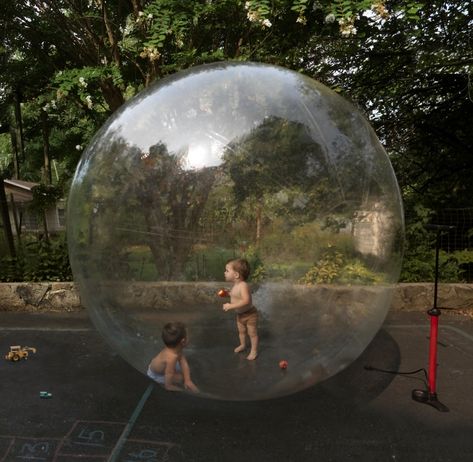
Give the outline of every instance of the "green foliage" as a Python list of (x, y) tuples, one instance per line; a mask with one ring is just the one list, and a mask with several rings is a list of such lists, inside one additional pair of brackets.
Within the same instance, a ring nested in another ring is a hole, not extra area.
[(435, 233), (429, 231), (426, 227), (433, 214), (433, 211), (420, 205), (415, 205), (412, 209), (411, 214), (406, 222), (405, 235), (406, 243), (402, 268), (400, 278), (400, 282), (409, 282), (432, 281), (434, 277), (435, 251)]
[(43, 240), (29, 244), (24, 256), (24, 279), (31, 281), (68, 281), (72, 280), (72, 275), (69, 263), (66, 243), (65, 240), (53, 241), (49, 240), (47, 241)]
[(400, 282), (409, 283), (415, 282), (432, 281), (434, 280), (434, 266), (432, 262), (435, 258), (433, 250), (428, 256), (427, 260), (422, 259), (411, 256), (403, 260), (403, 263), (400, 278)]
[(21, 259), (9, 257), (2, 257), (0, 260), (0, 282), (11, 282), (24, 281), (24, 274), (23, 269), (21, 265)]
[(256, 247), (250, 245), (245, 251), (242, 256), (244, 258), (248, 260), (251, 270), (249, 281), (254, 282), (260, 282), (265, 278), (266, 272), (265, 266)]
[(331, 13), (338, 19), (345, 19), (350, 18), (355, 16), (359, 13), (369, 9), (374, 2), (371, 0), (356, 1), (352, 0), (333, 0), (331, 3)]
[[(403, 264), (400, 281), (408, 283), (423, 282), (433, 282), (435, 279), (435, 249), (431, 249), (430, 252), (425, 252), (422, 257), (411, 256), (403, 262)], [(466, 282), (465, 273), (455, 254), (451, 254), (441, 250), (439, 253), (439, 274), (438, 272), (439, 281), (443, 283)], [(469, 264), (473, 263), (473, 252), (469, 252), (469, 257), (465, 263)]]
[(186, 264), (185, 269), (185, 276), (187, 280), (223, 280), (223, 276), (226, 262), (230, 259), (235, 257), (235, 253), (231, 250), (220, 248), (208, 248), (204, 246), (197, 249), (196, 250)]
[(55, 104), (61, 100), (75, 98), (82, 103), (83, 107), (90, 110), (94, 108), (100, 112), (108, 111), (109, 108), (101, 93), (101, 85), (104, 81), (108, 81), (118, 88), (125, 89), (124, 82), (121, 72), (118, 66), (113, 64), (92, 67), (88, 66), (79, 68), (65, 69), (58, 72), (54, 77), (52, 83), (56, 91), (56, 95)]
[[(303, 174), (306, 168), (308, 159), (316, 159), (325, 167), (324, 154), (320, 147), (309, 135), (303, 124), (295, 122), (288, 122), (277, 117), (267, 117), (262, 123), (254, 128), (246, 137), (236, 140), (230, 144), (224, 157), (225, 162), (224, 166), (234, 184), (234, 193), (238, 202), (242, 202), (250, 197), (261, 198), (264, 194), (280, 192), (283, 186), (288, 189), (294, 188), (301, 194), (310, 192), (316, 183), (316, 178), (312, 178), (310, 183)], [(275, 93), (279, 90), (275, 88)], [(305, 183), (301, 180), (305, 178)]]
[[(22, 111), (25, 139), (25, 158), (20, 160), (20, 179), (28, 181), (39, 182), (45, 182), (44, 167), (44, 135), (40, 129), (41, 124), (37, 123), (46, 113), (49, 138), (49, 151), (52, 173), (53, 184), (58, 185), (66, 192), (68, 182), (72, 176), (82, 151), (97, 129), (99, 123), (103, 122), (103, 113), (98, 114), (81, 105), (75, 105), (65, 98), (59, 101), (56, 99), (55, 92), (47, 91), (34, 100), (29, 101), (22, 104)], [(6, 166), (13, 163), (13, 150), (9, 134), (3, 134), (1, 138), (11, 145), (3, 149), (0, 143), (0, 163)]]
[(286, 261), (312, 262), (318, 260), (323, 252), (323, 249), (335, 247), (344, 255), (354, 255), (353, 241), (350, 235), (339, 231), (343, 228), (337, 225), (337, 231), (330, 227), (325, 227), (315, 220), (302, 224), (288, 225), (282, 218), (273, 220), (272, 226), (264, 230), (264, 239), (260, 245), (260, 251), (263, 258), (268, 264), (280, 263)]
[(120, 255), (120, 259), (117, 264), (118, 268), (122, 268), (122, 273), (121, 277), (125, 277), (137, 281), (155, 281), (158, 276), (156, 266), (150, 249), (146, 246), (132, 246), (126, 253), (125, 255)]
[(308, 4), (308, 0), (294, 0), (292, 7), (291, 5), (291, 10), (297, 12), (299, 16), (299, 17), (303, 17), (307, 9)]
[(344, 262), (344, 258), (342, 254), (333, 247), (329, 247), (327, 251), (323, 253), (320, 259), (305, 275), (300, 281), (302, 284), (312, 285), (318, 283), (329, 283), (333, 282), (340, 277), (340, 273)]
[(265, 278), (266, 273), (265, 266), (259, 255), (257, 250), (253, 246), (249, 246), (247, 250), (238, 255), (234, 250), (230, 249), (201, 246), (199, 246), (188, 260), (185, 267), (185, 275), (187, 280), (208, 280), (213, 281), (223, 280), (223, 276), (226, 262), (231, 259), (236, 258), (247, 258), (251, 269), (249, 281), (254, 282), (259, 282)]
[(460, 266), (462, 265), (466, 265), (473, 264), (473, 250), (469, 250), (465, 249), (463, 250), (459, 250), (455, 251), (451, 254), (453, 258), (457, 261)]
[[(451, 254), (444, 251), (440, 251), (439, 256), (439, 278), (440, 282), (448, 283), (459, 282), (466, 282), (464, 277), (463, 272), (455, 253)], [(473, 252), (470, 253), (470, 259), (473, 255)]]
[(0, 281), (4, 282), (27, 281), (68, 281), (72, 280), (72, 274), (69, 262), (66, 242), (64, 236), (51, 240), (29, 240), (23, 244), (17, 252), (18, 254), (16, 258), (0, 258)]
[[(419, 217), (408, 222), (406, 251), (401, 281), (433, 280), (433, 235), (425, 230), (425, 211), (444, 206), (471, 206), (473, 187), (471, 180), (472, 121), (468, 67), (470, 58), (464, 52), (470, 44), (469, 3), (463, 0), (456, 2), (402, 0), (398, 2), (358, 0), (223, 0), (215, 1), (149, 0), (145, 2), (67, 2), (48, 0), (21, 0), (2, 4), (0, 19), (2, 25), (0, 115), (0, 169), (12, 164), (13, 149), (8, 129), (17, 127), (11, 103), (18, 91), (22, 102), (25, 155), (20, 161), (20, 179), (42, 181), (44, 143), (40, 115), (46, 111), (55, 183), (66, 190), (81, 153), (110, 112), (118, 108), (123, 101), (156, 79), (199, 63), (228, 59), (251, 60), (284, 65), (317, 78), (341, 93), (348, 94), (367, 114), (388, 151), (399, 181), (407, 211), (419, 207)], [(310, 217), (301, 212), (297, 217), (298, 224), (281, 221), (278, 215), (295, 206), (298, 197), (322, 200), (327, 188), (317, 182), (319, 189), (314, 191), (299, 185), (289, 185), (283, 192), (288, 201), (282, 204), (275, 189), (271, 190), (270, 180), (304, 164), (303, 158), (293, 158), (270, 169), (255, 168), (252, 157), (242, 155), (242, 164), (251, 165), (257, 184), (250, 184), (239, 196), (247, 200), (238, 212), (223, 200), (213, 202), (222, 206), (211, 231), (218, 233), (239, 219), (240, 226), (235, 240), (253, 242), (256, 205), (262, 206), (264, 241), (259, 249), (266, 273), (290, 274), (294, 270), (284, 265), (284, 257), (291, 256), (303, 266), (319, 260), (321, 251), (329, 241), (329, 230), (335, 231), (334, 243), (344, 255), (353, 255), (349, 239), (343, 236), (343, 223), (327, 222), (327, 233), (317, 232), (317, 243), (308, 228), (317, 215), (315, 206)], [(442, 255), (443, 274), (463, 279), (463, 269), (472, 263), (467, 252), (459, 251), (447, 258)], [(252, 147), (263, 148), (263, 155), (274, 155), (264, 144), (265, 135), (246, 142)], [(291, 145), (291, 132), (287, 131), (274, 143)], [(364, 279), (363, 269), (355, 266), (347, 273)], [(210, 208), (202, 219), (210, 227), (214, 217)], [(140, 268), (138, 260), (131, 265)]]
[(449, 254), (454, 263), (459, 274), (459, 278), (456, 282), (463, 280), (466, 282), (472, 282), (471, 277), (473, 273), (473, 250), (461, 250), (455, 251), (451, 254)]
[(298, 282), (309, 285), (333, 283), (348, 284), (376, 284), (384, 281), (383, 275), (370, 270), (358, 259), (348, 259), (335, 247), (331, 246), (323, 253), (321, 257), (306, 273)]
[(357, 260), (353, 260), (345, 265), (342, 269), (340, 275), (340, 282), (350, 284), (373, 284), (382, 283), (384, 279), (383, 275), (374, 272), (368, 269), (361, 261)]
[[(421, 282), (434, 281), (435, 277), (435, 257), (436, 237), (437, 235), (435, 230), (429, 230), (427, 226), (433, 216), (433, 211), (419, 204), (410, 207), (411, 212), (406, 223), (406, 246), (400, 278), (400, 282)], [(442, 282), (467, 282), (468, 271), (473, 263), (473, 250), (465, 249), (452, 252), (447, 252), (441, 249), (439, 253), (439, 280)]]
[(193, 4), (185, 2), (178, 2), (170, 0), (166, 0), (158, 2), (150, 2), (145, 8), (142, 15), (136, 20), (144, 24), (140, 25), (147, 28), (147, 38), (143, 43), (144, 47), (142, 53), (142, 57), (148, 57), (152, 60), (156, 60), (160, 57), (157, 53), (156, 56), (151, 55), (152, 50), (158, 50), (163, 48), (167, 37), (174, 40), (178, 47), (182, 48), (183, 44), (183, 40), (192, 25), (198, 21), (201, 8), (192, 9)]
[(0, 172), (5, 172), (12, 161), (12, 151), (10, 135), (4, 133), (0, 135)]
[(408, 19), (416, 21), (420, 20), (420, 18), (419, 11), (423, 8), (424, 4), (423, 2), (412, 1), (409, 1), (405, 2), (405, 12)]
[(32, 190), (33, 199), (29, 205), (31, 209), (37, 211), (41, 213), (57, 203), (57, 202), (62, 196), (62, 191), (60, 187), (54, 185), (40, 184), (33, 187)]
[(303, 261), (298, 261), (290, 260), (292, 261), (273, 263), (267, 263), (264, 268), (265, 268), (265, 278), (273, 281), (282, 280), (298, 281), (300, 279), (306, 274), (311, 266), (311, 264)]

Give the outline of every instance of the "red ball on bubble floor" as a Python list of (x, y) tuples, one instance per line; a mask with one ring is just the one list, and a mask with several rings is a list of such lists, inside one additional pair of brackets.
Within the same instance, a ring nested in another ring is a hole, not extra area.
[(279, 363), (279, 367), (282, 369), (287, 369), (288, 365), (288, 362), (285, 360), (281, 360)]

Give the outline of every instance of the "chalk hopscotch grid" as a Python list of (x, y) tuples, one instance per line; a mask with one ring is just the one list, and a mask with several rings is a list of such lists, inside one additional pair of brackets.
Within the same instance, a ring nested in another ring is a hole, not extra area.
[[(101, 437), (107, 430), (115, 428), (114, 436), (119, 435), (127, 423), (121, 422), (76, 420), (63, 438), (31, 438), (13, 435), (0, 435), (0, 462), (29, 462), (65, 462), (78, 459), (82, 462), (93, 462), (108, 461), (115, 446), (116, 440), (111, 438), (100, 446)], [(126, 439), (121, 451), (120, 460), (135, 462), (145, 461), (154, 462), (169, 461), (169, 451), (179, 446), (174, 443), (137, 439)], [(84, 429), (88, 429), (88, 433), (82, 433)], [(76, 441), (80, 444), (72, 444)], [(72, 453), (71, 448), (76, 450)], [(78, 435), (82, 437), (77, 440)], [(91, 452), (94, 448), (96, 452)]]

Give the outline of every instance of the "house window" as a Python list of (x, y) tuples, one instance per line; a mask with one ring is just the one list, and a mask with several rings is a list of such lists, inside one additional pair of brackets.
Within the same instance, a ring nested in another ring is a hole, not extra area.
[(66, 220), (65, 213), (65, 209), (63, 208), (59, 208), (57, 209), (58, 223), (60, 227), (65, 227)]

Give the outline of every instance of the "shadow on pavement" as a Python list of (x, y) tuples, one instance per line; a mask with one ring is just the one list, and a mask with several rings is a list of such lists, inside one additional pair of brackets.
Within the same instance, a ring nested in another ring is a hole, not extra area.
[(337, 400), (345, 401), (347, 405), (357, 406), (367, 404), (383, 392), (389, 385), (395, 377), (395, 374), (379, 372), (374, 370), (368, 371), (365, 367), (376, 367), (388, 371), (398, 371), (399, 369), (401, 358), (399, 347), (395, 340), (386, 330), (381, 329), (359, 358), (341, 372), (320, 384), (320, 388), (324, 390), (329, 396)]

